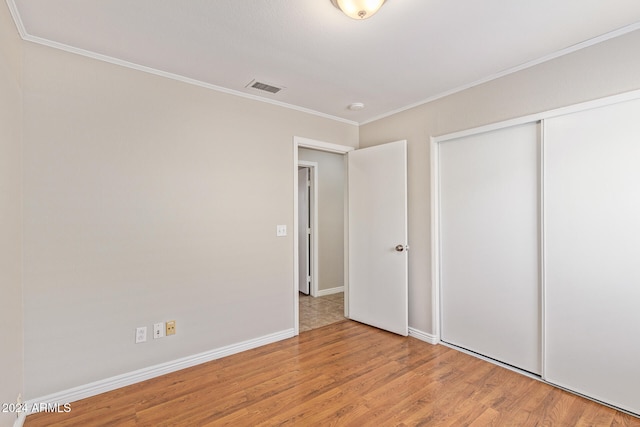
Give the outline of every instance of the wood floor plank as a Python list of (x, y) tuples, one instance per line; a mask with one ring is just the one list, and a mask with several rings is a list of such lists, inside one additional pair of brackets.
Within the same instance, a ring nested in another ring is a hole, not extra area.
[(586, 427), (604, 425), (612, 425), (617, 410), (599, 405), (593, 405), (587, 404), (586, 407), (581, 416), (576, 423), (576, 427)]
[(71, 402), (72, 412), (65, 414), (43, 413), (27, 416), (25, 427), (52, 426), (270, 426), (277, 425), (316, 426), (596, 426), (640, 426), (639, 419), (445, 346), (435, 346), (410, 338), (395, 335), (351, 321), (342, 321), (292, 338), (156, 378), (76, 402)]
[(500, 413), (494, 409), (490, 408), (485, 409), (481, 414), (467, 425), (470, 427), (485, 427), (495, 425), (496, 421), (499, 419)]

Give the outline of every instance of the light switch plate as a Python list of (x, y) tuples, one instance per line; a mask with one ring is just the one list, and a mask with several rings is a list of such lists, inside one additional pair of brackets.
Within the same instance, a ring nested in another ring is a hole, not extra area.
[(285, 225), (277, 225), (277, 229), (276, 234), (277, 237), (282, 237), (287, 235), (287, 226)]

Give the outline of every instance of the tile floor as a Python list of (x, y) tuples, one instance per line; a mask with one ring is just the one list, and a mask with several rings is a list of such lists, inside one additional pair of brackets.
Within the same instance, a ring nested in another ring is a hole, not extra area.
[(300, 320), (299, 331), (302, 332), (314, 329), (333, 323), (340, 321), (345, 319), (344, 314), (344, 292), (318, 297), (314, 297), (300, 293), (299, 296), (299, 314)]

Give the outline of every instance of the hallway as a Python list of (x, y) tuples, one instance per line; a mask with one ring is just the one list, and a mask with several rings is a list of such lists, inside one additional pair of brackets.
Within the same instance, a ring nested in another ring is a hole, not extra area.
[(300, 293), (299, 296), (299, 308), (300, 326), (299, 331), (300, 333), (331, 324), (345, 319), (344, 314), (344, 292), (318, 297), (314, 297)]

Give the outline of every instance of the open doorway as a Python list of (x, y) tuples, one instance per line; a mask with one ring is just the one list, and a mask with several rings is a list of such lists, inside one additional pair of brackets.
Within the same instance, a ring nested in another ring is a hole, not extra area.
[[(332, 152), (312, 147), (296, 146), (298, 179), (297, 184), (298, 206), (297, 219), (298, 231), (296, 235), (298, 239), (298, 291), (297, 296), (298, 314), (298, 331), (303, 332), (345, 319), (345, 286), (346, 270), (345, 266), (346, 200), (346, 159), (343, 152)], [(309, 226), (306, 225), (307, 213), (300, 209), (307, 204), (302, 199), (308, 194), (310, 202)], [(306, 193), (304, 189), (306, 170), (309, 172), (310, 192)], [(310, 248), (311, 255), (307, 261), (306, 248)], [(304, 281), (308, 281), (309, 286), (307, 294)], [(309, 276), (304, 275), (308, 265)]]
[[(353, 147), (338, 145), (294, 136), (293, 143), (293, 177), (294, 237), (298, 232), (298, 157), (300, 148), (311, 148), (317, 151), (337, 153), (341, 155), (344, 173), (349, 177), (344, 180), (343, 254), (344, 317), (404, 336), (408, 336), (408, 248), (407, 181), (407, 141), (403, 140), (382, 144), (353, 151)], [(294, 335), (299, 334), (298, 240), (292, 239), (294, 259), (293, 267), (293, 307)], [(317, 236), (322, 237), (324, 232), (320, 231)], [(323, 264), (320, 257), (319, 268)]]

